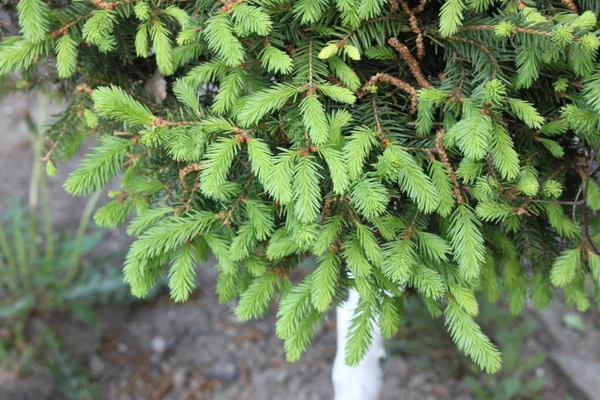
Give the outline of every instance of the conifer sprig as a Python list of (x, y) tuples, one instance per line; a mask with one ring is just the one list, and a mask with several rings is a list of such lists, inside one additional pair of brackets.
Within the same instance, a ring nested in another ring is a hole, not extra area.
[(116, 120), (135, 125), (148, 125), (152, 123), (155, 117), (148, 108), (135, 100), (132, 97), (119, 87), (112, 86), (110, 87), (100, 87), (93, 92), (93, 100), (100, 116), (112, 120)]
[(70, 193), (77, 196), (86, 195), (104, 188), (110, 180), (116, 176), (125, 157), (127, 151), (132, 144), (131, 142), (117, 137), (103, 136), (99, 146), (95, 147), (81, 163), (79, 169), (72, 173), (64, 184), (65, 189)]
[(22, 0), (17, 3), (17, 11), (22, 34), (27, 40), (33, 43), (37, 43), (43, 41), (45, 37), (49, 32), (49, 22), (50, 8), (43, 0)]

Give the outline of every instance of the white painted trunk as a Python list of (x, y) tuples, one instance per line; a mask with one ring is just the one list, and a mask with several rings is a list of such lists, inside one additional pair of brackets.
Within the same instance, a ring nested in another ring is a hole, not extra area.
[(382, 336), (378, 325), (374, 326), (373, 342), (365, 357), (359, 365), (354, 367), (347, 366), (344, 361), (345, 349), (347, 341), (346, 337), (354, 311), (358, 304), (360, 294), (351, 288), (347, 301), (336, 310), (337, 320), (337, 351), (332, 373), (332, 378), (334, 389), (334, 400), (379, 400), (383, 377), (380, 361), (385, 355)]

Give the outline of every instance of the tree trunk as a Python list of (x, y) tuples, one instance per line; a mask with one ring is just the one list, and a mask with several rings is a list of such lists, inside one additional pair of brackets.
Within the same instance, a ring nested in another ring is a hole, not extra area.
[(354, 311), (358, 304), (359, 294), (351, 288), (347, 301), (336, 310), (337, 320), (337, 351), (332, 373), (332, 378), (334, 389), (334, 400), (379, 400), (382, 384), (382, 371), (380, 363), (380, 359), (384, 357), (383, 339), (378, 324), (374, 325), (373, 340), (371, 347), (360, 364), (354, 367), (347, 366), (344, 361), (345, 351), (347, 341), (346, 337)]

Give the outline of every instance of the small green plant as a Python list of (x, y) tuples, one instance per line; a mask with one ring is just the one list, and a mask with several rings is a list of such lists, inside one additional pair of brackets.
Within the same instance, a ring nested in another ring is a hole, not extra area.
[(46, 348), (47, 356), (44, 361), (52, 377), (57, 388), (66, 400), (93, 400), (99, 398), (98, 393), (98, 388), (93, 382), (90, 372), (79, 356), (65, 351), (59, 337), (50, 328), (46, 328), (41, 336), (41, 344)]
[(542, 352), (530, 355), (523, 351), (526, 340), (534, 335), (538, 328), (536, 322), (531, 320), (522, 320), (510, 314), (505, 310), (495, 309), (486, 302), (487, 308), (483, 310), (480, 322), (490, 330), (495, 332), (494, 336), (503, 354), (503, 368), (497, 375), (482, 375), (477, 378), (471, 376), (467, 377), (467, 383), (473, 394), (479, 400), (541, 399), (543, 390), (546, 384), (544, 377), (536, 375), (536, 370), (546, 361), (546, 354)]
[[(39, 161), (43, 143), (43, 135), (35, 134), (33, 139), (34, 159), (28, 200), (26, 204), (15, 198), (6, 209), (0, 221), (0, 269), (2, 276), (0, 283), (0, 363), (19, 372), (26, 371), (33, 360), (51, 366), (51, 372), (58, 365), (62, 371), (66, 364), (60, 360), (68, 356), (55, 357), (60, 347), (57, 338), (51, 346), (48, 341), (51, 326), (44, 321), (50, 311), (71, 311), (87, 323), (94, 323), (93, 303), (111, 298), (129, 296), (119, 269), (102, 262), (93, 262), (85, 256), (98, 245), (103, 237), (103, 231), (97, 228), (88, 231), (92, 215), (100, 195), (95, 194), (89, 198), (75, 233), (70, 233), (55, 229), (52, 223), (46, 180)], [(32, 132), (37, 132), (36, 127), (30, 122)]]
[(486, 331), (493, 332), (491, 339), (498, 347), (502, 354), (503, 369), (494, 375), (481, 373), (469, 359), (461, 355), (451, 345), (450, 339), (443, 332), (443, 322), (431, 317), (415, 300), (405, 303), (405, 322), (398, 337), (388, 342), (386, 346), (389, 352), (403, 355), (412, 359), (414, 363), (424, 370), (435, 369), (436, 375), (443, 379), (464, 380), (471, 394), (478, 400), (540, 399), (547, 384), (543, 376), (538, 376), (536, 372), (546, 359), (546, 355), (543, 351), (533, 354), (525, 348), (526, 341), (535, 335), (539, 327), (535, 321), (512, 315), (506, 307), (498, 307), (486, 301), (481, 301), (481, 311), (477, 321)]

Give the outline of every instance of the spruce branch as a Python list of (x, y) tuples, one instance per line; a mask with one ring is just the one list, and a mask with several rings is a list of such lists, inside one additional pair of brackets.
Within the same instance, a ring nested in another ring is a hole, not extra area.
[[(521, 27), (522, 26), (512, 26), (512, 32), (527, 35), (537, 36), (541, 37), (548, 38), (552, 37), (552, 31), (548, 31), (537, 29)], [(497, 31), (498, 26), (494, 25), (466, 25), (459, 28), (459, 31)], [(583, 39), (580, 37), (574, 37), (573, 40), (575, 42), (581, 42)]]
[(187, 185), (185, 181), (185, 179), (189, 173), (200, 171), (201, 167), (201, 163), (192, 163), (179, 170), (179, 180), (181, 184), (184, 189), (187, 189)]
[(69, 34), (64, 35), (56, 41), (55, 50), (57, 57), (57, 69), (60, 78), (67, 78), (73, 75), (75, 72), (77, 64), (77, 58), (78, 54), (77, 49), (78, 44)]
[(219, 214), (219, 218), (223, 221), (223, 225), (227, 226), (231, 226), (233, 214), (237, 208), (241, 203), (246, 203), (246, 199), (245, 196), (249, 186), (255, 178), (255, 176), (251, 175), (244, 185), (242, 191), (230, 209), (227, 212)]
[(156, 118), (146, 107), (139, 103), (123, 90), (118, 87), (112, 86), (110, 87), (100, 87), (94, 90), (92, 97), (100, 115), (108, 119), (117, 120), (138, 125), (152, 125)]
[(186, 301), (196, 285), (195, 283), (196, 269), (195, 249), (192, 245), (186, 244), (174, 258), (172, 267), (169, 272), (169, 287), (171, 295), (174, 301), (179, 302)]
[(453, 300), (451, 300), (445, 310), (446, 322), (451, 335), (454, 342), (482, 368), (491, 373), (498, 371), (501, 365), (501, 360), (500, 353), (495, 345), (482, 333), (481, 329), (465, 311)]
[[(188, 186), (186, 182), (186, 178), (190, 173), (195, 172), (199, 172), (201, 169), (201, 163), (191, 163), (179, 171), (179, 180), (181, 185), (184, 189), (182, 194), (186, 194), (188, 191)], [(194, 181), (192, 188), (189, 192), (188, 200), (182, 205), (180, 209), (186, 212), (190, 211), (193, 199), (196, 192), (200, 187), (200, 174), (198, 173)]]
[(121, 167), (124, 158), (132, 143), (131, 141), (112, 136), (103, 136), (99, 146), (95, 147), (91, 153), (80, 163), (80, 167), (70, 175), (64, 185), (65, 189), (70, 193), (77, 196), (87, 195), (97, 191), (105, 187), (109, 180), (116, 176)]
[(600, 250), (596, 245), (591, 237), (589, 228), (588, 209), (587, 211), (588, 204), (587, 200), (590, 184), (591, 175), (596, 157), (600, 148), (600, 140), (598, 142), (592, 151), (590, 155), (585, 176), (583, 187), (583, 201), (582, 199), (583, 207), (582, 212), (583, 224), (584, 236), (588, 244), (596, 255), (600, 255)]
[(498, 63), (495, 57), (488, 47), (481, 43), (471, 39), (457, 36), (452, 36), (447, 39), (451, 40), (467, 43), (482, 50), (489, 58), (492, 65), (492, 72), (491, 79), (494, 80), (497, 78), (497, 74), (499, 69)]
[(63, 137), (66, 133), (70, 123), (74, 115), (75, 114), (83, 111), (83, 106), (82, 104), (78, 107), (73, 107), (68, 111), (67, 116), (65, 120), (61, 125), (59, 133), (47, 152), (45, 156), (40, 159), (44, 162), (49, 162), (53, 154), (56, 150), (60, 144)]
[(481, 223), (472, 209), (467, 204), (463, 204), (454, 211), (451, 217), (450, 226), (448, 233), (451, 245), (454, 251), (454, 256), (458, 264), (461, 275), (468, 281), (478, 277), (485, 257), (485, 251), (483, 239), (480, 233)]
[(22, 0), (17, 3), (17, 12), (22, 35), (28, 40), (33, 43), (38, 43), (44, 40), (45, 37), (48, 33), (50, 23), (49, 20), (50, 8), (43, 0)]
[[(358, 294), (356, 313), (348, 336), (347, 361), (356, 365), (368, 350), (378, 323), (385, 337), (397, 332), (403, 318), (403, 296), (418, 296), (433, 317), (444, 314), (452, 340), (483, 369), (496, 372), (500, 365), (500, 353), (472, 318), (480, 312), (474, 289), (493, 302), (504, 292), (511, 312), (521, 312), (529, 294), (537, 307), (546, 307), (552, 297), (551, 284), (563, 288), (566, 303), (585, 310), (590, 304), (583, 283), (588, 271), (600, 286), (599, 235), (595, 232), (600, 208), (600, 186), (596, 181), (600, 134), (600, 72), (596, 70), (600, 41), (596, 36), (598, 21), (595, 13), (583, 10), (591, 2), (553, 1), (554, 6), (536, 9), (532, 4), (478, 0), (444, 0), (439, 8), (424, 0), (301, 0), (296, 2), (223, 0), (218, 4), (183, 1), (96, 1), (61, 8), (41, 0), (22, 0), (16, 6), (20, 32), (0, 42), (0, 72), (11, 90), (43, 87), (37, 73), (48, 70), (67, 105), (48, 129), (48, 147), (44, 159), (51, 174), (55, 163), (74, 154), (90, 133), (100, 140), (66, 182), (66, 189), (78, 196), (101, 190), (112, 179), (122, 174), (121, 191), (93, 216), (97, 224), (111, 228), (130, 220), (127, 231), (137, 238), (127, 255), (124, 276), (136, 296), (145, 296), (165, 274), (172, 298), (184, 302), (195, 289), (195, 267), (211, 254), (217, 259), (217, 293), (221, 302), (241, 299), (235, 313), (243, 320), (264, 316), (273, 300), (279, 301), (277, 330), (289, 360), (296, 360), (305, 351), (329, 307), (342, 303), (348, 290)], [(288, 279), (302, 261), (314, 255), (318, 265), (296, 286)], [(161, 75), (170, 75), (163, 93), (143, 93)]]
[(440, 11), (439, 20), (439, 29), (442, 36), (447, 37), (457, 32), (457, 31), (463, 23), (464, 13), (466, 5), (464, 0), (446, 0)]

